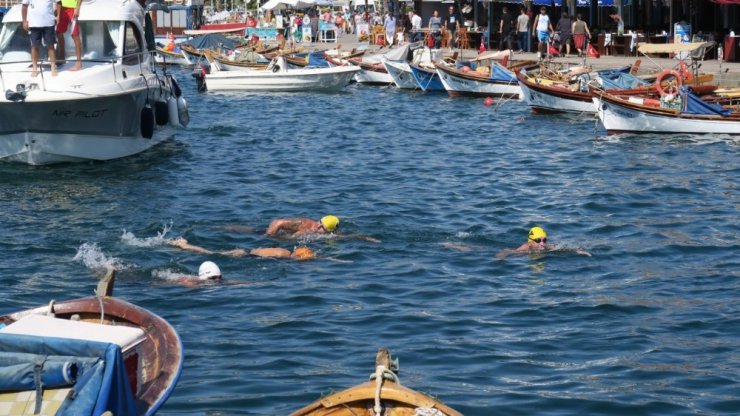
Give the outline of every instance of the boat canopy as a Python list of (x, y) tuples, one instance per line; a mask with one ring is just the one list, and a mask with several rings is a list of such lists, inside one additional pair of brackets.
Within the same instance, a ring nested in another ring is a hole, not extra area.
[(219, 33), (212, 33), (197, 37), (181, 43), (181, 45), (189, 45), (199, 50), (208, 49), (213, 49), (215, 50), (223, 48), (234, 50), (237, 45), (237, 41), (226, 37)]
[(668, 53), (691, 52), (699, 50), (701, 48), (707, 49), (714, 46), (715, 42), (712, 41), (708, 42), (680, 43), (643, 43), (638, 46), (638, 51), (643, 54), (658, 53)]
[(492, 62), (492, 69), (490, 79), (497, 81), (500, 81), (516, 83), (517, 81), (516, 75), (514, 73), (497, 62)]
[(4, 333), (0, 332), (0, 395), (22, 391), (47, 389), (52, 388), (71, 388), (55, 415), (101, 414), (108, 411), (116, 415), (133, 415), (137, 413), (134, 398), (126, 372), (120, 346), (114, 343)]
[(597, 71), (599, 77), (603, 88), (608, 90), (613, 89), (632, 89), (649, 84), (650, 83), (624, 71), (611, 69), (609, 70), (605, 70)]
[(411, 44), (406, 44), (382, 54), (377, 54), (365, 56), (362, 57), (362, 62), (366, 64), (378, 64), (385, 60), (392, 61), (407, 61)]
[(682, 86), (680, 89), (680, 93), (684, 98), (685, 107), (682, 113), (688, 114), (707, 115), (714, 115), (729, 116), (733, 112), (729, 109), (725, 108), (718, 104), (714, 103), (709, 103), (702, 100), (690, 91), (688, 87)]

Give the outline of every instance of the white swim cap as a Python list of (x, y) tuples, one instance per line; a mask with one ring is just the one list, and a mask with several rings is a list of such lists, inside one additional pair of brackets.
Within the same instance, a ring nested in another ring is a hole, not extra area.
[(202, 280), (207, 280), (212, 278), (221, 276), (221, 272), (218, 266), (213, 262), (209, 261), (205, 261), (200, 265), (199, 270), (199, 278)]

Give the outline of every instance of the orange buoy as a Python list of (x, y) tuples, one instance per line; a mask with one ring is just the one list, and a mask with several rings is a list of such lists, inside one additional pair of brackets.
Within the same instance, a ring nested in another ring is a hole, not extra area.
[[(682, 79), (681, 75), (678, 71), (672, 70), (664, 70), (657, 75), (655, 82), (655, 86), (658, 93), (662, 96), (670, 94), (675, 95), (678, 91), (678, 90), (682, 85)], [(669, 85), (666, 89), (663, 89), (662, 83), (664, 79), (669, 76), (673, 76), (675, 80), (668, 81)]]
[(484, 100), (484, 105), (489, 106), (493, 105), (494, 103), (494, 99), (490, 97), (486, 97)]

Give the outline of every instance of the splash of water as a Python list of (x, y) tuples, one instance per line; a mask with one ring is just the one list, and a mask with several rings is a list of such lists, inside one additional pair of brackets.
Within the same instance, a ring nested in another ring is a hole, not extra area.
[(121, 238), (124, 243), (136, 247), (151, 247), (164, 245), (167, 240), (165, 237), (172, 228), (174, 222), (170, 221), (171, 222), (163, 224), (162, 230), (157, 232), (157, 235), (153, 237), (138, 238), (132, 233), (124, 229)]
[(120, 259), (113, 257), (108, 257), (96, 243), (83, 243), (79, 248), (73, 260), (80, 261), (88, 268), (94, 270), (123, 270), (129, 267)]
[(154, 278), (166, 280), (175, 281), (185, 278), (191, 278), (195, 276), (175, 271), (168, 269), (162, 270), (153, 270), (151, 274)]

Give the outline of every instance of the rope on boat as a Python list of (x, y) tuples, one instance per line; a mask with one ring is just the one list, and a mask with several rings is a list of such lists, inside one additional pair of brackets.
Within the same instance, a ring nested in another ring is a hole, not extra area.
[(376, 386), (374, 402), (374, 408), (375, 416), (381, 416), (382, 408), (380, 401), (380, 396), (385, 373), (388, 369), (383, 365), (379, 365), (376, 367), (375, 376)]

